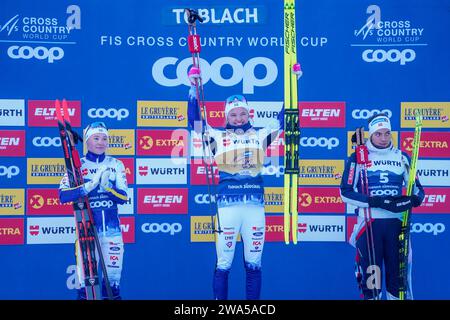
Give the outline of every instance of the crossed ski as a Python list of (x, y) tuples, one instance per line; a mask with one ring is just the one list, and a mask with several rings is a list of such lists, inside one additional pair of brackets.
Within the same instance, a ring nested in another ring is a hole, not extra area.
[[(112, 292), (110, 286), (106, 268), (98, 237), (97, 231), (94, 225), (92, 212), (89, 203), (88, 197), (86, 196), (73, 202), (74, 214), (76, 222), (76, 227), (77, 239), (80, 249), (82, 270), (81, 270), (86, 290), (86, 298), (89, 300), (98, 300), (102, 299), (102, 292), (99, 279), (96, 255), (98, 254), (109, 299), (112, 299)], [(76, 188), (84, 183), (81, 168), (81, 163), (79, 154), (75, 146), (79, 141), (83, 142), (82, 137), (72, 130), (68, 109), (67, 102), (64, 98), (61, 104), (59, 100), (55, 100), (55, 106), (59, 132), (64, 155), (65, 164), (70, 188)]]

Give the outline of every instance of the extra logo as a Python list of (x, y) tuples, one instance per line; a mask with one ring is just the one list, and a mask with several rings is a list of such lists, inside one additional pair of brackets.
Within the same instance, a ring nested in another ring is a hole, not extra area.
[(171, 223), (173, 224), (167, 223), (144, 223), (141, 228), (142, 232), (147, 233), (167, 233), (171, 235), (172, 236), (182, 231), (182, 225), (179, 223)]
[(23, 59), (28, 60), (30, 59), (45, 60), (49, 63), (53, 63), (55, 61), (61, 60), (64, 56), (64, 50), (59, 47), (53, 47), (49, 48), (41, 46), (36, 47), (24, 46), (19, 46), (15, 45), (8, 48), (7, 53), (10, 58), (15, 59)]
[[(265, 87), (270, 85), (276, 80), (278, 73), (277, 66), (273, 60), (265, 57), (255, 57), (242, 64), (239, 60), (232, 57), (221, 57), (210, 63), (203, 59), (199, 59), (202, 67), (202, 80), (204, 85), (210, 80), (217, 85), (223, 87), (230, 87), (242, 83), (242, 90), (243, 94), (253, 94), (255, 87)], [(153, 79), (159, 84), (166, 87), (172, 87), (182, 85), (190, 86), (187, 75), (188, 69), (192, 64), (192, 58), (186, 58), (178, 63), (179, 58), (173, 57), (165, 57), (159, 59), (153, 64), (152, 71)], [(232, 76), (222, 77), (221, 71), (223, 67), (232, 69)], [(255, 69), (262, 67), (265, 69), (265, 76), (261, 78), (256, 76)], [(172, 73), (172, 77), (165, 76)]]

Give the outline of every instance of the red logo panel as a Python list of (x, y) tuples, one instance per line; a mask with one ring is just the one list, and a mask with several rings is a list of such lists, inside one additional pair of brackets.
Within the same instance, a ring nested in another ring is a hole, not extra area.
[(120, 225), (123, 237), (124, 243), (135, 243), (135, 218), (133, 217), (128, 217), (120, 216)]
[[(211, 175), (211, 166), (205, 166), (205, 164), (202, 159), (192, 159), (190, 168), (191, 172), (190, 184), (193, 185), (207, 185), (207, 170), (209, 171), (209, 175)], [(216, 164), (215, 163), (212, 167), (212, 168), (214, 172), (214, 184), (218, 185), (219, 179), (219, 173), (218, 168)]]
[(135, 174), (134, 173), (135, 171), (134, 158), (118, 158), (119, 160), (123, 162), (125, 168), (126, 174), (127, 183), (130, 184), (134, 184), (134, 178)]
[(284, 242), (284, 217), (282, 216), (266, 216), (266, 226), (265, 241), (268, 242)]
[(424, 188), (425, 196), (424, 200), (420, 206), (412, 209), (413, 214), (418, 213), (450, 213), (450, 188), (433, 188)]
[(345, 213), (346, 207), (341, 198), (339, 188), (333, 187), (312, 188), (304, 187), (299, 188), (298, 194), (299, 198), (298, 207), (299, 212), (304, 213)]
[(0, 130), (0, 156), (10, 157), (25, 156), (25, 130)]
[(11, 245), (24, 244), (24, 218), (0, 218), (0, 245)]
[[(55, 127), (57, 123), (55, 104), (55, 100), (28, 100), (28, 125), (31, 127)], [(81, 127), (81, 101), (77, 100), (75, 101), (67, 101), (69, 114), (72, 127)]]
[(73, 209), (72, 202), (64, 204), (61, 203), (59, 199), (58, 189), (28, 189), (27, 194), (27, 215), (73, 215)]
[(176, 189), (172, 188), (138, 188), (138, 214), (187, 214), (188, 208), (188, 188), (182, 188)]
[(225, 127), (225, 121), (226, 123), (224, 108), (224, 102), (205, 102), (206, 106), (207, 114), (207, 120), (209, 125), (213, 127), (217, 127), (221, 128)]
[(138, 147), (137, 152), (138, 155), (163, 156), (186, 157), (188, 149), (188, 131), (181, 129), (176, 130), (137, 130), (137, 143)]
[(285, 138), (284, 130), (269, 146), (266, 151), (266, 156), (269, 157), (284, 156), (285, 145), (285, 141), (284, 136)]
[(300, 126), (306, 128), (304, 127), (322, 128), (326, 127), (330, 127), (345, 128), (345, 102), (299, 102), (299, 110)]
[[(420, 147), (419, 153), (420, 157), (448, 158), (450, 157), (450, 132), (421, 132)], [(414, 132), (401, 132), (400, 136), (401, 144), (401, 149), (411, 155), (413, 147)]]

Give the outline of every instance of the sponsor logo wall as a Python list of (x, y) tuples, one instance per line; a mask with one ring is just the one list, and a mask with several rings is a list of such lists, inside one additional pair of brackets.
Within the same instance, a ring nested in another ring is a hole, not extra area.
[[(0, 93), (0, 245), (44, 248), (74, 243), (75, 233), (72, 204), (61, 204), (58, 197), (58, 188), (65, 169), (56, 120), (54, 100), (66, 97), (73, 128), (79, 133), (91, 122), (104, 121), (109, 129), (109, 154), (123, 161), (128, 184), (128, 202), (118, 208), (126, 245), (162, 250), (164, 242), (149, 242), (155, 239), (176, 239), (189, 256), (191, 248), (215, 241), (211, 218), (215, 197), (209, 194), (205, 166), (202, 160), (202, 137), (188, 126), (188, 82), (186, 74), (192, 60), (186, 47), (186, 29), (182, 6), (175, 2), (170, 8), (155, 2), (155, 12), (159, 12), (150, 23), (160, 32), (156, 35), (138, 25), (134, 30), (100, 31), (90, 24), (84, 27), (81, 12), (88, 14), (95, 5), (90, 4), (42, 8), (39, 14), (9, 7), (0, 13), (0, 49), (5, 61), (5, 74), (16, 75), (1, 80), (7, 85)], [(404, 82), (405, 77), (414, 80), (418, 69), (428, 69), (424, 61), (431, 61), (435, 52), (449, 52), (449, 45), (445, 46), (433, 37), (431, 28), (417, 16), (397, 12), (386, 0), (378, 5), (358, 5), (353, 8), (351, 21), (347, 25), (337, 27), (346, 37), (341, 39), (325, 27), (313, 36), (307, 30), (297, 33), (299, 61), (311, 61), (303, 64), (304, 74), (299, 80), (300, 166), (298, 197), (299, 219), (297, 229), (299, 242), (319, 242), (324, 248), (347, 241), (356, 221), (353, 207), (342, 202), (339, 187), (347, 158), (354, 150), (350, 138), (356, 128), (365, 125), (367, 134), (367, 120), (376, 113), (385, 112), (391, 120), (394, 146), (411, 155), (414, 131), (414, 111), (419, 110), (424, 118), (417, 175), (425, 188), (426, 196), (422, 205), (415, 209), (411, 230), (416, 238), (428, 235), (445, 236), (450, 210), (450, 97), (448, 93), (449, 62), (441, 61), (441, 71), (431, 69), (427, 77), (435, 91), (425, 92), (420, 82)], [(273, 127), (283, 107), (283, 65), (281, 55), (283, 44), (281, 19), (269, 28), (268, 12), (282, 13), (268, 0), (244, 9), (214, 1), (200, 9), (206, 20), (199, 28), (202, 38), (202, 74), (205, 87), (206, 118), (213, 128), (222, 128), (225, 122), (224, 99), (235, 92), (246, 95), (252, 110), (250, 116), (255, 127)], [(263, 176), (265, 184), (266, 240), (269, 246), (284, 246), (283, 223), (284, 131), (267, 150)], [(346, 65), (352, 77), (346, 86), (342, 81), (342, 72), (325, 65), (322, 61), (332, 61), (333, 65)], [(76, 85), (63, 87), (64, 79), (54, 68), (72, 70)], [(99, 58), (98, 66), (79, 52), (91, 48)], [(125, 69), (122, 65), (109, 66), (106, 61), (120, 61), (125, 56), (130, 58)], [(348, 61), (331, 53), (340, 48), (345, 51)], [(94, 90), (82, 74), (88, 74), (99, 87)], [(213, 165), (214, 180), (218, 182), (218, 167)], [(86, 145), (78, 145), (79, 154), (86, 153)], [(81, 37), (81, 30), (88, 35), (99, 34), (95, 37)], [(123, 15), (132, 14), (128, 8), (123, 8)], [(308, 17), (298, 23), (313, 23)], [(147, 15), (136, 17), (146, 22)], [(366, 76), (377, 75), (376, 81)]]

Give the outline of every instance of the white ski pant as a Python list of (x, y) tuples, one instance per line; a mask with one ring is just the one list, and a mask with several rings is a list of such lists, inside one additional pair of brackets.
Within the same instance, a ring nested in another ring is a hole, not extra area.
[(240, 233), (244, 247), (244, 257), (246, 265), (250, 265), (254, 269), (260, 269), (265, 235), (265, 217), (264, 206), (244, 204), (220, 208), (218, 210), (219, 219), (215, 223), (219, 222), (222, 232), (217, 234), (216, 242), (217, 262), (216, 269), (230, 270), (233, 260), (238, 236)]

